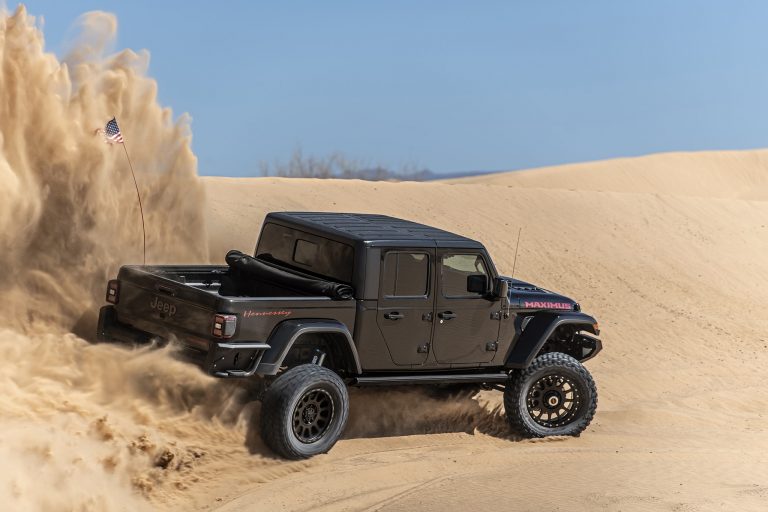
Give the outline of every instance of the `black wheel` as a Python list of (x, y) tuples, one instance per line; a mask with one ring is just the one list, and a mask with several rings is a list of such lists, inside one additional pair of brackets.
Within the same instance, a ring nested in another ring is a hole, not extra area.
[(329, 369), (314, 364), (304, 364), (288, 370), (277, 378), (265, 392), (262, 404), (260, 422), (262, 439), (274, 452), (288, 459), (305, 459), (330, 450), (341, 435), (349, 415), (349, 402), (347, 388), (339, 376)]
[(555, 352), (544, 354), (536, 358), (527, 369), (514, 373), (510, 377), (504, 393), (504, 402), (507, 418), (513, 430), (526, 437), (541, 437), (557, 435), (570, 436), (578, 436), (589, 424), (594, 416), (597, 404), (597, 391), (593, 378), (584, 366), (571, 356), (562, 353)]

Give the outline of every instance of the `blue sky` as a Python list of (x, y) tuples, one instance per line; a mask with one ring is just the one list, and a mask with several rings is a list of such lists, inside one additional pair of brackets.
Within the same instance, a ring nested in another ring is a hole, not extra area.
[(160, 101), (178, 114), (186, 111), (192, 116), (193, 146), (203, 175), (257, 175), (259, 161), (287, 160), (296, 146), (317, 157), (340, 150), (353, 159), (390, 166), (415, 165), (439, 172), (506, 170), (664, 151), (768, 147), (768, 2), (684, 0), (629, 2), (606, 1), (368, 2), (286, 2), (106, 1), (26, 1), (30, 14), (44, 16), (47, 48), (60, 54), (79, 14), (93, 9), (115, 12), (119, 25), (117, 48), (148, 49), (151, 55), (150, 74), (159, 81)]

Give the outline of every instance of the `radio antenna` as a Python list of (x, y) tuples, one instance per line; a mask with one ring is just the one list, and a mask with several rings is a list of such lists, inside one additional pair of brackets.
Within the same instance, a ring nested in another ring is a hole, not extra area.
[(515, 279), (514, 278), (514, 275), (519, 246), (522, 227), (520, 227), (518, 233), (518, 234), (515, 253), (512, 272), (511, 278)]

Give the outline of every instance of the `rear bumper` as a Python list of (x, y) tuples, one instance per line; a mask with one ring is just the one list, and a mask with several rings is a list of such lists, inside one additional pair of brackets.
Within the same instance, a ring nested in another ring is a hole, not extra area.
[[(258, 367), (265, 352), (271, 347), (267, 343), (262, 343), (215, 341), (209, 341), (207, 352), (204, 357), (185, 357), (190, 361), (195, 361), (206, 373), (218, 377), (249, 377), (257, 373)], [(101, 342), (135, 344), (147, 344), (153, 339), (162, 339), (162, 337), (149, 333), (119, 321), (114, 306), (103, 306), (100, 311), (97, 332), (97, 339)], [(203, 353), (199, 350), (193, 350), (199, 354)]]

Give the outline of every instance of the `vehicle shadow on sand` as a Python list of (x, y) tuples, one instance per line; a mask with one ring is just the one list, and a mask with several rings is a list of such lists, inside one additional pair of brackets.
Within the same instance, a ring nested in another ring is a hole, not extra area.
[[(350, 389), (350, 414), (342, 439), (374, 438), (446, 433), (478, 433), (517, 442), (523, 438), (511, 432), (505, 416), (499, 392), (485, 391), (478, 395), (476, 390), (466, 389), (461, 390), (420, 387), (400, 387), (388, 389)], [(256, 403), (253, 408), (246, 435), (246, 446), (251, 453), (274, 457), (270, 449), (265, 446), (260, 437), (260, 404)]]
[(402, 387), (387, 389), (350, 389), (350, 415), (343, 438), (361, 438), (384, 437), (444, 433), (479, 433), (511, 440), (522, 439), (511, 433), (501, 403), (501, 394), (494, 391), (485, 391), (479, 394), (477, 389), (463, 388)]

